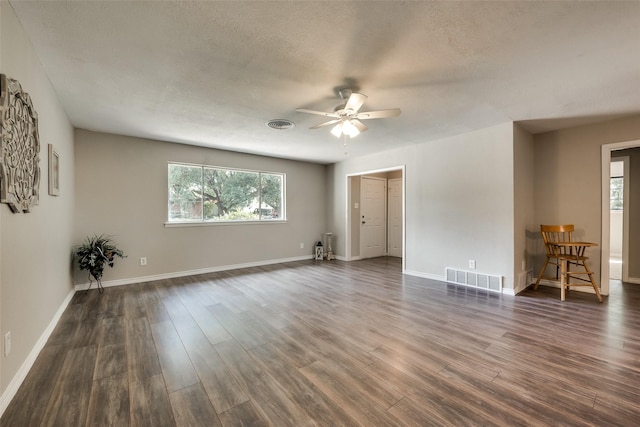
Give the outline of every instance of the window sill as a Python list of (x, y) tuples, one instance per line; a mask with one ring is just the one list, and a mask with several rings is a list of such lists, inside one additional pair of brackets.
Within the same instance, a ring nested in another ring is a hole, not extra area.
[(272, 220), (250, 221), (204, 221), (182, 222), (165, 222), (164, 224), (165, 228), (194, 227), (221, 226), (253, 225), (276, 224), (282, 224), (287, 223), (286, 219), (282, 220)]

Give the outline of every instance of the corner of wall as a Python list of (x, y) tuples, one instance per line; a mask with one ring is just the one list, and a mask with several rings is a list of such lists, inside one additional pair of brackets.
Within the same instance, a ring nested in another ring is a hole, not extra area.
[(514, 122), (513, 127), (514, 134), (513, 138), (514, 150), (513, 166), (514, 194), (514, 258), (513, 262), (514, 274), (514, 292), (517, 294), (526, 288), (528, 279), (533, 269), (536, 247), (537, 234), (534, 223), (534, 159), (533, 136), (519, 124)]

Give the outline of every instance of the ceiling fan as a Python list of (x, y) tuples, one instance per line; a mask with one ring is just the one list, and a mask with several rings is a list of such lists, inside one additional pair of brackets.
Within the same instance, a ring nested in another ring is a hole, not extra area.
[(343, 136), (353, 138), (369, 128), (359, 120), (377, 119), (380, 118), (394, 117), (400, 115), (401, 111), (399, 108), (362, 112), (358, 112), (368, 97), (365, 94), (356, 93), (349, 89), (343, 89), (339, 91), (341, 99), (346, 99), (346, 102), (336, 107), (333, 112), (327, 112), (312, 110), (297, 107), (296, 111), (306, 113), (321, 115), (332, 119), (309, 128), (314, 129), (326, 126), (335, 125), (330, 132), (337, 137)]

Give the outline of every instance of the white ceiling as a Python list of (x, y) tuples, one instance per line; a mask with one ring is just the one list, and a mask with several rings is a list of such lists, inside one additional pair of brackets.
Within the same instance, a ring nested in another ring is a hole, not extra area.
[[(11, 1), (73, 125), (80, 128), (330, 164), (345, 159), (343, 144), (329, 133), (330, 127), (308, 130), (325, 118), (296, 112), (297, 107), (332, 111), (340, 103), (335, 89), (355, 84), (369, 98), (361, 111), (401, 107), (401, 117), (366, 121), (370, 129), (348, 143), (349, 157), (463, 133), (511, 120), (520, 121), (533, 133), (640, 113), (640, 2), (479, 2), (201, 1), (125, 2), (105, 1)], [(290, 130), (274, 130), (264, 125), (269, 119), (291, 119), (297, 126)]]

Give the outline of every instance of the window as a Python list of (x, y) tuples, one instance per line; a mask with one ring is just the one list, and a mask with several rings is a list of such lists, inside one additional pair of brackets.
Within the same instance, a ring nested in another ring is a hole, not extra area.
[(610, 181), (610, 210), (623, 210), (623, 177), (612, 177)]
[(284, 199), (285, 174), (268, 172), (239, 170), (197, 165), (191, 165), (168, 163), (168, 222), (202, 222), (269, 221), (286, 219)]

